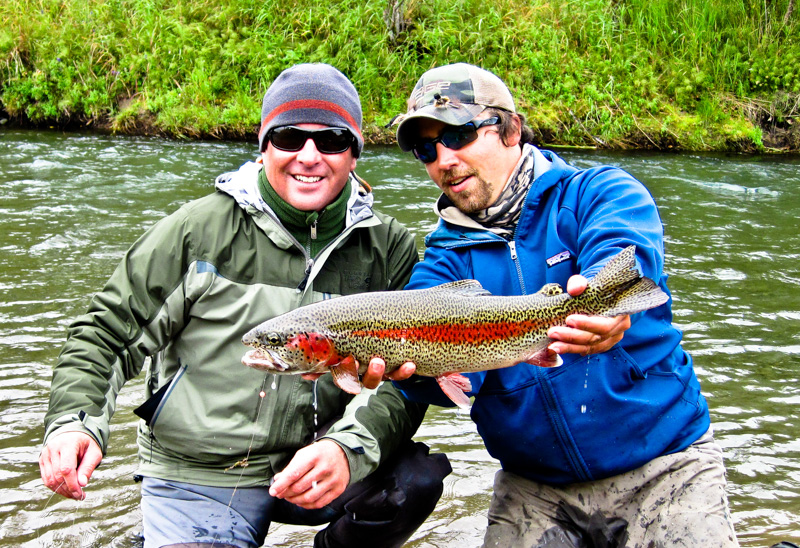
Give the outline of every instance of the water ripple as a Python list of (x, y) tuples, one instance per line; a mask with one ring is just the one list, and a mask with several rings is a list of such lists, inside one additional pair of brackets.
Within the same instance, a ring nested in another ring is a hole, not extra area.
[[(187, 201), (212, 192), (214, 177), (256, 157), (254, 143), (166, 141), (162, 139), (3, 130), (0, 146), (0, 326), (0, 513), (0, 547), (77, 546), (81, 545), (132, 546), (140, 525), (137, 485), (131, 480), (137, 465), (135, 406), (141, 402), (143, 378), (127, 384), (119, 397), (108, 455), (92, 479), (87, 500), (80, 503), (55, 497), (42, 485), (36, 465), (51, 376), (68, 323), (85, 309), (92, 295), (103, 285), (126, 249), (146, 228)], [(731, 508), (742, 547), (763, 547), (784, 539), (800, 539), (800, 443), (796, 434), (800, 419), (800, 340), (797, 335), (800, 316), (800, 233), (796, 230), (800, 199), (800, 159), (561, 150), (559, 154), (580, 166), (616, 164), (642, 180), (653, 193), (664, 221), (669, 279), (676, 323), (684, 330), (684, 346), (692, 353), (728, 469)], [(446, 479), (444, 495), (433, 514), (413, 536), (408, 547), (464, 548), (481, 546), (497, 463), (488, 453), (467, 413), (431, 407), (416, 438), (449, 455), (455, 471)], [(358, 173), (372, 184), (378, 208), (408, 226), (418, 242), (437, 224), (430, 207), (439, 193), (421, 163), (391, 147), (368, 147), (358, 162)], [(276, 525), (270, 533), (271, 546), (311, 545), (315, 528)]]

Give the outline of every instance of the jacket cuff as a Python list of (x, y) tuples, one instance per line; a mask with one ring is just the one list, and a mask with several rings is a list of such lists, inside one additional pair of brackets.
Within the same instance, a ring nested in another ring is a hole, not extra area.
[(335, 434), (323, 436), (317, 440), (326, 439), (333, 441), (342, 448), (348, 461), (350, 476), (348, 486), (360, 481), (365, 478), (377, 469), (377, 462), (370, 462), (365, 453), (366, 453), (360, 442), (356, 436), (345, 434), (337, 433)]
[(101, 449), (105, 457), (106, 450), (107, 435), (103, 436), (103, 430), (102, 426), (95, 424), (91, 424), (97, 421), (87, 421), (85, 420), (88, 415), (80, 416), (80, 414), (75, 413), (64, 415), (50, 423), (46, 430), (43, 442), (43, 446), (47, 444), (50, 439), (58, 435), (70, 432), (81, 432), (87, 434), (92, 437)]

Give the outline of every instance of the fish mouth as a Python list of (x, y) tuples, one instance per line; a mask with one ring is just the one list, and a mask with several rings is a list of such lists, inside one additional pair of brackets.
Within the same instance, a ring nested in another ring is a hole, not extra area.
[(288, 369), (288, 365), (284, 364), (281, 360), (277, 359), (274, 355), (261, 349), (256, 348), (245, 353), (242, 359), (242, 363), (249, 367), (262, 370), (274, 372), (284, 372)]

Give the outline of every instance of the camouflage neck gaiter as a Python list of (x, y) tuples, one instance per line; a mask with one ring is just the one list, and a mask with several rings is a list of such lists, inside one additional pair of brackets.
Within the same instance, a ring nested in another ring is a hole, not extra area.
[(511, 240), (521, 213), (523, 204), (534, 178), (534, 149), (526, 146), (517, 167), (507, 183), (501, 195), (494, 204), (483, 210), (468, 216), (490, 231), (495, 233), (507, 240)]

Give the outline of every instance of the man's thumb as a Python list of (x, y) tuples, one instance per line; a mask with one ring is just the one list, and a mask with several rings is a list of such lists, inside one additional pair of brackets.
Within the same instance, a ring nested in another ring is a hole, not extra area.
[(85, 452), (76, 470), (79, 484), (82, 486), (86, 486), (94, 471), (99, 464), (102, 458), (102, 452), (94, 440), (88, 442)]

